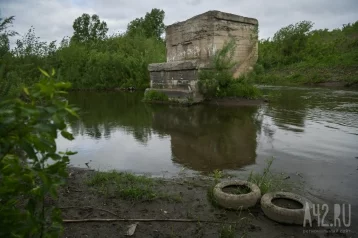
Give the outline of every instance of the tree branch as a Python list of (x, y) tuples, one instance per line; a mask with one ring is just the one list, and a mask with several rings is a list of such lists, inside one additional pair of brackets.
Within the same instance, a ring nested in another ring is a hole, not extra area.
[(237, 224), (241, 221), (235, 222), (231, 222), (219, 221), (209, 220), (189, 219), (128, 219), (122, 218), (124, 219), (80, 219), (76, 220), (66, 219), (63, 220), (63, 223), (73, 223), (92, 222), (130, 222), (134, 221), (141, 222), (196, 222), (209, 223), (228, 224)]

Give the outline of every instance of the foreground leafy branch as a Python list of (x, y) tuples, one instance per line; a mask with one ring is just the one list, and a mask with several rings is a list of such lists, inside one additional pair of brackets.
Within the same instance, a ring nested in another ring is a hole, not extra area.
[(20, 98), (7, 99), (0, 102), (0, 228), (0, 237), (59, 237), (62, 230), (60, 210), (54, 207), (45, 206), (46, 201), (51, 198), (55, 199), (57, 195), (57, 188), (64, 183), (67, 176), (66, 167), (73, 152), (58, 152), (55, 141), (59, 131), (65, 139), (73, 140), (72, 134), (66, 130), (65, 120), (69, 115), (77, 116), (75, 109), (68, 105), (67, 100), (62, 96), (71, 85), (63, 82), (58, 82), (53, 79), (54, 71), (50, 74), (41, 70), (43, 75), (41, 80), (32, 87), (23, 89), (23, 93)]

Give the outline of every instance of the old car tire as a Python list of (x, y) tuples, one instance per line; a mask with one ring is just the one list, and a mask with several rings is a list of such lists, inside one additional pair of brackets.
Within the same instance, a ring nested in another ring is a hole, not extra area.
[[(275, 192), (273, 193), (268, 193), (263, 195), (261, 199), (261, 207), (265, 215), (269, 218), (273, 220), (281, 223), (302, 225), (304, 221), (305, 212), (306, 208), (312, 215), (312, 209), (313, 205), (309, 200), (299, 195), (287, 192)], [(293, 200), (301, 204), (304, 207), (297, 209), (291, 209), (277, 206), (271, 202), (276, 198), (281, 198)]]
[[(262, 195), (258, 186), (250, 182), (241, 180), (229, 180), (231, 181), (226, 181), (219, 183), (214, 187), (213, 191), (213, 195), (217, 203), (221, 206), (225, 208), (232, 209), (246, 209), (255, 205)], [(222, 189), (229, 186), (244, 186), (249, 187), (251, 191), (246, 194), (235, 194), (225, 193)]]

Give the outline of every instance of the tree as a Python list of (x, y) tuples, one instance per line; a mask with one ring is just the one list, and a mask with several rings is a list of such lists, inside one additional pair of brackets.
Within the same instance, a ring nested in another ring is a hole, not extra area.
[(78, 42), (87, 42), (92, 41), (101, 40), (105, 39), (107, 32), (108, 32), (107, 23), (104, 21), (101, 22), (99, 16), (95, 14), (91, 16), (88, 14), (84, 13), (81, 17), (79, 17), (75, 20), (73, 24), (74, 34), (71, 40)]
[(9, 37), (17, 35), (18, 33), (12, 30), (8, 30), (9, 27), (11, 27), (13, 22), (15, 18), (16, 17), (12, 16), (4, 19), (0, 18), (0, 55), (1, 57), (6, 53), (8, 52), (10, 48), (9, 45)]
[(139, 34), (143, 35), (148, 38), (153, 37), (154, 37), (159, 40), (161, 39), (161, 35), (163, 34), (165, 30), (165, 26), (163, 20), (164, 20), (165, 12), (162, 10), (154, 8), (155, 9), (152, 9), (150, 13), (147, 12), (144, 18), (137, 18), (129, 23), (127, 27), (127, 34), (130, 35), (134, 35)]
[(21, 40), (19, 38), (16, 42), (16, 46), (13, 51), (14, 53), (17, 57), (23, 56), (30, 56), (43, 57), (47, 55), (48, 48), (46, 42), (40, 41), (40, 37), (37, 37), (35, 33), (35, 29), (32, 25), (27, 33), (23, 36)]
[(292, 24), (286, 27), (282, 28), (277, 32), (275, 33), (273, 38), (273, 42), (277, 43), (278, 49), (286, 59), (287, 63), (297, 62), (302, 59), (300, 53), (305, 49), (307, 42), (309, 33), (313, 27), (313, 23), (309, 21), (301, 21), (294, 25)]

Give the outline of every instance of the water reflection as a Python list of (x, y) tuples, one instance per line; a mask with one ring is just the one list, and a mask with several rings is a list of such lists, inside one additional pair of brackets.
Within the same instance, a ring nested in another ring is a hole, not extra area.
[(142, 94), (134, 93), (135, 94), (130, 94), (111, 92), (76, 92), (69, 94), (68, 98), (71, 103), (74, 104), (81, 109), (81, 121), (76, 120), (70, 121), (70, 126), (75, 136), (85, 134), (89, 137), (98, 140), (103, 138), (107, 139), (111, 139), (111, 132), (117, 128), (121, 128), (128, 133), (133, 135), (138, 141), (145, 144), (150, 139), (151, 133), (151, 109), (141, 102)]
[(256, 154), (256, 138), (257, 128), (254, 118), (257, 108), (255, 107), (231, 108), (221, 108), (210, 106), (195, 106), (190, 108), (184, 107), (170, 107), (165, 110), (156, 110), (153, 114), (153, 130), (170, 135), (171, 141), (172, 160), (177, 163), (196, 171), (203, 171), (208, 172), (217, 169), (236, 169), (255, 162)]
[[(145, 170), (152, 161), (145, 158), (140, 158), (140, 164), (130, 162), (139, 159), (133, 159), (136, 155), (140, 157), (143, 149), (140, 145), (147, 147), (143, 150), (151, 150), (147, 143), (155, 141), (162, 141), (162, 147), (168, 146), (164, 141), (169, 138), (170, 140), (169, 154), (165, 153), (164, 158), (153, 158), (157, 160), (166, 159), (168, 164), (170, 160), (180, 167), (185, 167), (197, 171), (207, 172), (217, 169), (235, 169), (255, 162), (256, 154), (256, 137), (258, 124), (256, 116), (257, 107), (237, 108), (219, 108), (212, 106), (202, 106), (186, 107), (162, 105), (149, 105), (141, 102), (142, 94), (138, 93), (131, 94), (122, 93), (76, 92), (69, 95), (69, 101), (81, 109), (81, 120), (71, 120), (69, 124), (76, 139), (75, 143), (79, 144), (77, 150), (86, 150), (79, 153), (92, 154), (92, 159), (97, 160), (105, 155), (104, 163), (111, 163), (110, 160), (123, 161), (119, 163), (128, 165), (130, 170)], [(136, 149), (125, 154), (118, 154), (118, 148), (133, 143), (127, 138), (117, 134), (123, 132), (134, 138), (138, 145), (133, 145)], [(171, 170), (167, 165), (163, 165), (162, 170)], [(99, 141), (94, 147), (92, 140)], [(114, 144), (117, 148), (108, 145)], [(165, 147), (159, 150), (166, 151)], [(146, 156), (150, 158), (151, 154)]]
[(297, 132), (304, 132), (305, 123), (305, 119), (307, 112), (307, 104), (305, 100), (305, 92), (301, 90), (283, 90), (279, 88), (275, 89), (264, 89), (263, 91), (271, 96), (271, 103), (267, 105), (266, 112), (267, 115), (271, 116), (274, 122), (279, 128), (290, 131)]
[(257, 163), (257, 158), (273, 156), (285, 158), (287, 162), (294, 157), (302, 159), (333, 161), (338, 158), (347, 159), (357, 156), (356, 151), (358, 128), (358, 92), (332, 90), (277, 87), (263, 89), (264, 93), (274, 95), (273, 101), (260, 107), (219, 107), (203, 105), (188, 108), (164, 105), (150, 105), (142, 103), (142, 93), (96, 92), (74, 92), (69, 95), (69, 101), (81, 109), (81, 120), (70, 120), (69, 125), (76, 138), (72, 143), (59, 139), (59, 148), (63, 150), (68, 148), (80, 153), (72, 158), (76, 166), (82, 166), (89, 160), (95, 161), (97, 168), (105, 164), (111, 168), (154, 173), (165, 171), (175, 173), (183, 167), (196, 171), (207, 172), (216, 169), (225, 169), (234, 170), (244, 166)]

